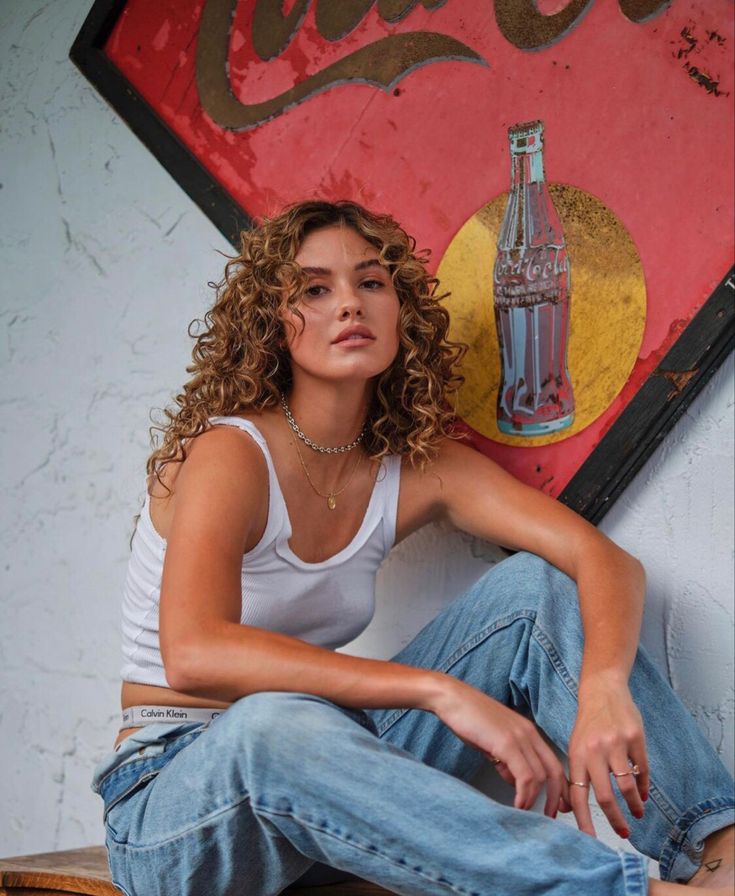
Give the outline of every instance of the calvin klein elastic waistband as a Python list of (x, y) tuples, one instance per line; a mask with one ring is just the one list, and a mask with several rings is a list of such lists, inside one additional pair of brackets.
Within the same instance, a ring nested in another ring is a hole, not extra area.
[(122, 710), (122, 728), (135, 727), (164, 722), (193, 723), (209, 722), (216, 718), (224, 712), (225, 708), (168, 706), (162, 705), (138, 705)]

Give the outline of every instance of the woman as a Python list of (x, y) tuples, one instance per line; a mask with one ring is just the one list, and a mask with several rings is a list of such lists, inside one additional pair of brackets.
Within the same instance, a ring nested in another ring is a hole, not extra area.
[[(190, 379), (149, 462), (149, 492), (134, 538), (124, 603), (123, 720), (115, 752), (97, 768), (95, 787), (103, 797), (114, 881), (128, 894), (270, 894), (336, 869), (374, 880), (399, 893), (558, 894), (676, 894), (679, 884), (647, 880), (643, 857), (617, 853), (595, 840), (588, 802), (591, 788), (617, 833), (660, 861), (663, 876), (724, 896), (732, 877), (733, 808), (730, 778), (686, 712), (637, 648), (645, 578), (640, 564), (567, 508), (524, 485), (449, 434), (451, 415), (443, 402), (460, 380), (453, 370), (463, 349), (447, 341), (447, 317), (413, 242), (389, 217), (372, 214), (353, 203), (305, 202), (243, 234), (242, 254), (230, 261), (205, 330), (197, 338)], [(430, 623), (392, 663), (333, 652), (356, 636), (372, 618), (375, 571), (393, 544), (429, 522), (443, 519), (471, 534), (518, 550)], [(466, 784), (486, 760), (515, 788), (514, 808), (500, 806)], [(569, 779), (539, 729), (568, 754)], [(581, 831), (551, 819), (571, 808)], [(527, 812), (544, 790), (544, 815)]]

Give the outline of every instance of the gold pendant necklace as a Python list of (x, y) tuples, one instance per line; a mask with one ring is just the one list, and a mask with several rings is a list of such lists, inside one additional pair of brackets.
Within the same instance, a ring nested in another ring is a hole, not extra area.
[(353, 478), (361, 459), (361, 455), (358, 453), (356, 461), (350, 474), (347, 480), (341, 488), (325, 494), (319, 491), (314, 484), (305, 463), (297, 441), (292, 442), (296, 448), (300, 462), (310, 486), (317, 495), (327, 500), (327, 505), (330, 512), (337, 508), (336, 498), (345, 491)]

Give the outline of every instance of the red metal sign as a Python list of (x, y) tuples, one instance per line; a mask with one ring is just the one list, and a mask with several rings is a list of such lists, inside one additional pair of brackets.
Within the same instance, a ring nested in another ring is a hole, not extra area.
[[(118, 7), (102, 52), (167, 127), (247, 214), (258, 219), (301, 197), (353, 198), (376, 210), (389, 211), (426, 247), (449, 290), (456, 335), (470, 342), (468, 381), (458, 406), (476, 445), (523, 479), (558, 496), (593, 452), (728, 271), (733, 249), (733, 18), (730, 0), (422, 0), (206, 0), (129, 0)], [(508, 141), (511, 127), (539, 121), (537, 155)], [(532, 212), (548, 236), (520, 236), (519, 223)], [(543, 289), (527, 278), (550, 264)], [(556, 357), (557, 390), (550, 387), (548, 357)], [(687, 385), (680, 370), (668, 385), (675, 392)], [(529, 268), (528, 252), (544, 251)], [(560, 264), (570, 277), (560, 287)]]

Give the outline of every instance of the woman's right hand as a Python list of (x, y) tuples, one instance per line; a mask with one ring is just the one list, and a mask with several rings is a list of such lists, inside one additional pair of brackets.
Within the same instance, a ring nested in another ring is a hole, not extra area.
[(534, 724), (526, 718), (475, 688), (448, 675), (430, 709), (463, 741), (483, 753), (494, 765), (499, 775), (515, 788), (514, 808), (532, 809), (541, 790), (546, 789), (545, 815), (554, 818), (558, 811), (570, 811), (568, 785), (563, 767)]

